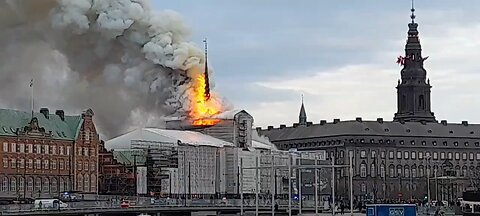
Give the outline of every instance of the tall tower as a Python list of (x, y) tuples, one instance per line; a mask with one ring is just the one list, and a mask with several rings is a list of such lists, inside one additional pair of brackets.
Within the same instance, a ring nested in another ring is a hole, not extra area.
[(408, 24), (408, 36), (405, 48), (405, 57), (399, 57), (403, 67), (401, 71), (401, 81), (399, 80), (397, 87), (397, 112), (394, 117), (394, 121), (418, 122), (422, 121), (429, 122), (436, 122), (434, 114), (431, 110), (431, 99), (430, 95), (431, 91), (431, 86), (428, 79), (426, 81), (426, 71), (423, 66), (424, 61), (429, 57), (423, 59), (421, 52), (422, 51), (418, 35), (419, 33), (417, 29), (418, 25), (415, 20), (413, 1), (412, 0), (411, 19), (411, 23)]
[(307, 117), (306, 112), (304, 107), (303, 96), (302, 94), (302, 100), (299, 116), (299, 122), (297, 122), (301, 125), (306, 125), (307, 123)]

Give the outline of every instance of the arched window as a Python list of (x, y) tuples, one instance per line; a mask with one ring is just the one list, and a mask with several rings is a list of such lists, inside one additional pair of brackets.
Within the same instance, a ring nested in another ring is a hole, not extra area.
[(43, 180), (43, 187), (42, 191), (45, 192), (49, 192), (50, 186), (50, 182), (48, 178), (44, 177)]
[(461, 176), (462, 174), (460, 171), (461, 169), (459, 165), (457, 165), (455, 166), (456, 176)]
[(408, 165), (405, 165), (404, 170), (404, 177), (410, 177), (410, 169)]
[(35, 190), (36, 192), (40, 192), (41, 190), (41, 184), (42, 186), (41, 182), (41, 178), (37, 177), (36, 179), (35, 177)]
[(418, 107), (420, 110), (424, 110), (425, 108), (425, 102), (424, 95), (420, 95), (419, 98), (419, 103)]
[(56, 178), (55, 177), (51, 179), (51, 187), (50, 187), (52, 192), (57, 192), (57, 187), (58, 183)]
[(402, 171), (403, 167), (401, 165), (397, 165), (397, 176), (400, 177), (402, 176)]
[(467, 170), (467, 166), (464, 165), (462, 168), (462, 176), (466, 176), (464, 177), (468, 176)]
[(373, 177), (377, 176), (376, 175), (376, 169), (375, 164), (372, 163), (371, 166), (370, 176)]
[(7, 190), (8, 192), (9, 186), (9, 181), (7, 177), (3, 177), (2, 184), (2, 191), (6, 192)]
[(91, 187), (92, 191), (91, 189), (92, 192), (96, 192), (96, 187), (97, 183), (96, 176), (95, 174), (91, 174), (90, 180), (91, 182)]
[(366, 169), (366, 164), (363, 162), (360, 166), (360, 176), (362, 177), (366, 177), (367, 167)]
[(60, 189), (59, 187), (60, 191), (61, 192), (67, 191), (65, 189), (65, 184), (64, 186), (65, 182), (64, 180), (61, 176), (60, 181)]
[(33, 178), (32, 177), (28, 177), (27, 184), (27, 190), (29, 191), (33, 191), (33, 186), (34, 182), (33, 184)]
[(88, 174), (85, 174), (84, 177), (84, 191), (88, 192), (90, 188), (90, 179)]
[(413, 166), (412, 164), (411, 173), (412, 178), (416, 178), (417, 176), (417, 169), (415, 163)]
[(418, 176), (420, 177), (424, 177), (424, 166), (423, 165), (419, 165), (418, 168)]
[(393, 164), (392, 163), (389, 167), (389, 175), (391, 178), (395, 177), (395, 168)]
[(25, 181), (24, 177), (19, 177), (18, 190), (20, 191), (24, 191), (25, 189)]
[(77, 188), (79, 191), (83, 191), (83, 175), (81, 174), (78, 175), (77, 184)]
[(10, 191), (12, 192), (16, 192), (17, 190), (17, 182), (15, 177), (11, 177), (10, 182)]
[(380, 166), (380, 172), (381, 178), (384, 178), (385, 176), (385, 165), (382, 163)]

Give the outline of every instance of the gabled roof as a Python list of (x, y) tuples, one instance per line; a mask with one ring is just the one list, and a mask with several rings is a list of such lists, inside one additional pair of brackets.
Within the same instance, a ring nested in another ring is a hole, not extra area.
[(117, 137), (112, 139), (105, 142), (105, 146), (108, 150), (113, 149), (131, 149), (131, 141), (135, 140), (138, 141), (149, 141), (159, 143), (165, 143), (177, 145), (179, 141), (184, 144), (194, 145), (199, 146), (209, 146), (218, 147), (229, 146), (233, 146), (233, 144), (198, 132), (191, 131), (173, 130), (154, 128), (140, 128)]
[(312, 138), (318, 138), (334, 136), (362, 135), (387, 136), (425, 137), (448, 138), (450, 137), (479, 138), (480, 136), (480, 124), (470, 124), (434, 123), (406, 122), (402, 123), (398, 122), (360, 121), (343, 121), (336, 123), (315, 124), (308, 126), (303, 126), (279, 128), (275, 128), (268, 130), (261, 130), (260, 134), (267, 136), (271, 142), (276, 142), (286, 140), (290, 140)]
[[(48, 119), (41, 113), (34, 113), (34, 117), (38, 118), (38, 126), (44, 128), (46, 133), (50, 131), (52, 132), (52, 136), (54, 139), (69, 140), (76, 140), (77, 137), (82, 124), (83, 124), (83, 119), (81, 115), (75, 116), (65, 116), (63, 121), (58, 115), (54, 114), (49, 114)], [(6, 109), (0, 109), (0, 136), (16, 136), (15, 131), (16, 133), (17, 127), (21, 132), (24, 127), (29, 125), (29, 124), (32, 119), (32, 114), (28, 112)]]

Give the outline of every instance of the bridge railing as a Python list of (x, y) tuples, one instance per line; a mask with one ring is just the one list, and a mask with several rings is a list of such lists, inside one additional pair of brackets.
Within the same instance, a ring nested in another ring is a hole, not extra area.
[[(241, 199), (233, 199), (225, 200), (215, 199), (217, 200), (203, 199), (186, 200), (180, 199), (157, 199), (155, 200), (139, 199), (140, 200), (130, 199), (130, 208), (148, 208), (171, 207), (217, 207), (221, 206), (228, 207), (240, 207), (241, 203)], [(92, 209), (113, 209), (120, 208), (121, 200), (112, 200), (110, 201), (99, 201), (77, 202), (67, 202), (68, 207), (64, 208), (61, 208), (61, 210)], [(48, 211), (53, 209), (51, 208), (39, 208), (39, 206), (34, 206), (34, 204), (13, 204), (7, 205), (0, 206), (0, 212), (38, 211)], [(246, 207), (256, 207), (256, 199), (244, 199), (242, 204)], [(264, 199), (266, 200), (259, 200), (258, 205), (263, 208), (267, 207), (271, 207), (271, 200)], [(288, 206), (288, 200), (276, 200), (276, 203), (280, 206)], [(304, 207), (312, 207), (314, 206), (304, 202)], [(292, 206), (297, 206), (298, 202), (292, 202)]]

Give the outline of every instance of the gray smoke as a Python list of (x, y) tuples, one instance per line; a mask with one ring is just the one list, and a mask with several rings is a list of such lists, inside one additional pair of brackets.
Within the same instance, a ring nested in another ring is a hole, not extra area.
[(30, 109), (30, 91), (29, 84), (31, 77), (35, 77), (34, 85), (36, 110), (40, 107), (49, 107), (53, 109), (65, 109), (67, 113), (78, 113), (87, 108), (92, 108), (96, 114), (95, 119), (100, 131), (108, 137), (118, 134), (133, 126), (161, 126), (164, 116), (183, 116), (191, 103), (184, 93), (191, 85), (191, 79), (187, 73), (189, 69), (203, 64), (204, 58), (202, 51), (195, 45), (186, 41), (189, 35), (189, 31), (178, 14), (172, 11), (155, 12), (151, 10), (147, 0), (2, 0), (0, 4), (0, 63), (0, 104), (4, 107), (26, 110)]

